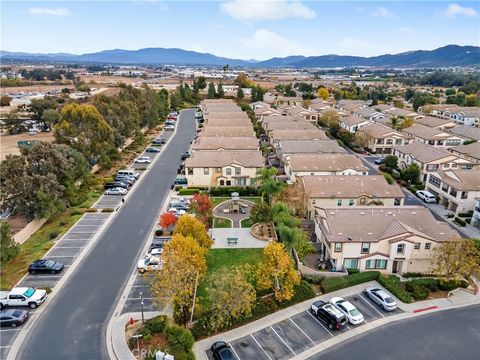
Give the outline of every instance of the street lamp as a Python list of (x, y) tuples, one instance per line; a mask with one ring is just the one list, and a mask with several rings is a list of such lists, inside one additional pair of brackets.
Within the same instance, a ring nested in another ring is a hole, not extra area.
[(142, 322), (142, 326), (144, 323), (144, 305), (143, 292), (139, 292), (140, 300), (141, 310)]

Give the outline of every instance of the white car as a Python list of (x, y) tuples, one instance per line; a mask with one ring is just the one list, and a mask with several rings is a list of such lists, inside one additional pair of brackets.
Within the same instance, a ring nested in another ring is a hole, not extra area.
[(348, 301), (339, 297), (335, 297), (330, 300), (330, 303), (342, 312), (346, 317), (351, 324), (357, 325), (363, 322), (365, 317), (361, 314), (355, 306)]
[(144, 273), (148, 271), (154, 271), (161, 270), (163, 263), (160, 258), (161, 257), (154, 256), (150, 256), (145, 258), (138, 261), (137, 268), (140, 273)]
[(146, 164), (150, 164), (151, 162), (151, 161), (150, 157), (146, 156), (142, 156), (135, 160), (135, 163)]
[(186, 210), (175, 208), (171, 208), (167, 211), (172, 213), (177, 217), (181, 217), (179, 216), (184, 215), (188, 212)]
[(172, 131), (176, 128), (175, 127), (174, 125), (166, 125), (164, 128), (164, 130), (171, 131)]
[(364, 294), (367, 296), (386, 311), (393, 311), (397, 309), (397, 305), (393, 297), (380, 288), (369, 287), (364, 290)]
[(118, 188), (113, 188), (105, 190), (104, 194), (107, 195), (123, 195), (127, 194), (127, 189), (116, 187)]
[(147, 251), (145, 258), (153, 256), (158, 257), (160, 257), (163, 252), (163, 248), (152, 248)]
[(428, 203), (436, 203), (436, 199), (435, 195), (434, 195), (428, 191), (422, 190), (420, 190), (415, 193), (416, 195), (417, 196), (425, 202)]

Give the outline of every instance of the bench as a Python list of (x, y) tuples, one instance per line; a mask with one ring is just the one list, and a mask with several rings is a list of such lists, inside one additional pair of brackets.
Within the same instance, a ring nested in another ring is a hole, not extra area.
[(228, 245), (233, 244), (235, 244), (235, 246), (238, 242), (238, 238), (227, 238), (227, 243)]

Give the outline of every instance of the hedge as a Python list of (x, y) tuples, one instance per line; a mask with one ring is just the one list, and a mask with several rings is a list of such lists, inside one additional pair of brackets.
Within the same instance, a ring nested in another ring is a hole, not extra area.
[(309, 283), (319, 285), (324, 279), (324, 277), (320, 275), (310, 275), (306, 274), (308, 275), (303, 275), (303, 277), (302, 278)]
[(183, 189), (183, 188), (178, 191), (179, 196), (180, 195), (192, 195), (200, 193), (200, 189), (190, 188)]
[(145, 327), (149, 329), (152, 333), (162, 333), (164, 330), (167, 324), (167, 317), (163, 315), (161, 315), (156, 317), (149, 319), (145, 322)]
[(100, 211), (103, 213), (110, 213), (114, 212), (114, 209), (112, 208), (104, 208)]
[(431, 274), (426, 274), (418, 272), (404, 272), (406, 273), (402, 273), (402, 276), (406, 278), (420, 278), (431, 277), (435, 277), (435, 275)]
[(473, 210), (471, 210), (465, 213), (459, 213), (458, 216), (463, 218), (464, 217), (471, 217), (473, 214)]
[(174, 325), (172, 326), (166, 327), (164, 332), (167, 336), (168, 340), (170, 344), (179, 346), (183, 348), (186, 353), (191, 350), (195, 341), (195, 340), (192, 334), (189, 330), (179, 326)]
[(360, 284), (366, 282), (379, 279), (380, 272), (376, 271), (366, 271), (362, 272), (348, 276), (342, 277), (334, 277), (326, 278), (322, 281), (321, 286), (322, 290), (327, 293), (339, 290), (348, 287)]
[(466, 222), (460, 218), (459, 217), (455, 217), (455, 218), (454, 222), (458, 224), (459, 226), (464, 227), (466, 226)]
[(259, 190), (254, 187), (248, 186), (246, 187), (215, 187), (211, 188), (209, 192), (210, 196), (231, 196), (231, 193), (235, 192), (239, 193), (239, 196), (259, 196)]
[(406, 291), (401, 283), (399, 278), (394, 275), (386, 276), (381, 275), (378, 279), (378, 282), (395, 296), (400, 300), (405, 303), (412, 303), (414, 299), (410, 293)]

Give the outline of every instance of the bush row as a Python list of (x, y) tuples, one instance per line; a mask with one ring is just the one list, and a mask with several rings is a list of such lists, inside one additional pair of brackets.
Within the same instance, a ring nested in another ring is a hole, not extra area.
[(455, 220), (454, 220), (459, 226), (464, 227), (466, 226), (466, 221), (465, 221), (462, 219), (458, 217), (455, 217)]
[(248, 186), (246, 187), (215, 187), (211, 188), (209, 192), (210, 196), (231, 196), (232, 191), (233, 192), (237, 192), (241, 196), (259, 196), (259, 191), (257, 188)]
[(393, 275), (387, 276), (382, 275), (378, 278), (378, 282), (395, 296), (400, 300), (405, 303), (412, 303), (414, 299), (411, 294), (407, 291), (405, 289), (399, 278)]
[(327, 293), (339, 290), (348, 287), (360, 284), (366, 282), (379, 279), (380, 272), (376, 271), (366, 271), (362, 272), (343, 277), (337, 277), (325, 278), (321, 283), (322, 290)]

